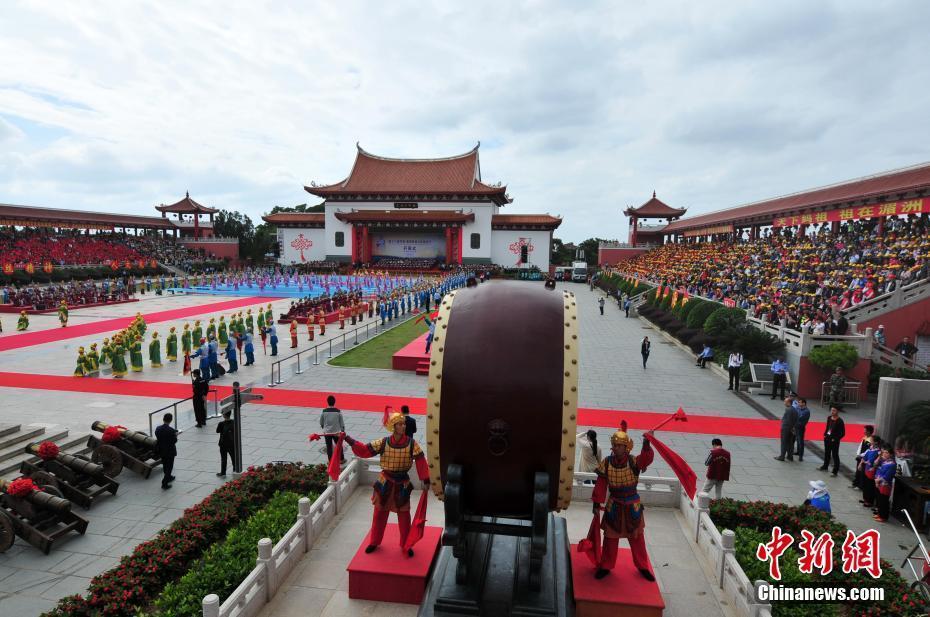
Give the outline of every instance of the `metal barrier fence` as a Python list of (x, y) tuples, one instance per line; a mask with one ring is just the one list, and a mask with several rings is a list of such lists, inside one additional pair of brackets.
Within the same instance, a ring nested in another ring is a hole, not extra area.
[[(180, 431), (182, 426), (186, 429), (190, 425), (195, 424), (192, 420), (193, 416), (193, 396), (177, 401), (149, 413), (148, 415), (149, 435), (154, 435), (154, 431), (155, 425), (154, 420), (156, 415), (171, 411), (173, 416), (173, 424), (175, 429)], [(217, 389), (210, 389), (207, 393), (213, 395), (212, 406), (208, 400), (207, 415), (208, 419), (216, 418), (220, 416), (220, 405), (217, 396)], [(187, 402), (191, 402), (190, 408), (179, 410), (179, 406)], [(184, 416), (183, 423), (180, 419), (183, 412)]]
[[(406, 317), (400, 316), (382, 327), (376, 314), (366, 325), (346, 331), (338, 337), (317, 344), (273, 363), (271, 369), (268, 386), (274, 387), (283, 383), (282, 373), (281, 371), (283, 363), (296, 360), (296, 369), (294, 374), (302, 374), (301, 356), (305, 358), (304, 366), (316, 366), (320, 364), (320, 356), (325, 353), (327, 359), (332, 358), (334, 354), (334, 343), (336, 348), (336, 355), (346, 351), (350, 340), (352, 346), (357, 346), (360, 342), (365, 342), (408, 321), (412, 318), (423, 314), (422, 310), (417, 313), (407, 312)], [(313, 361), (309, 363), (309, 358), (312, 354)]]

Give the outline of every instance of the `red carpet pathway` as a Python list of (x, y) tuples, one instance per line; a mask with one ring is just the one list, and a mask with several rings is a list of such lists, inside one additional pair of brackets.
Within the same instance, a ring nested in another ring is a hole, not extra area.
[[(179, 400), (192, 396), (189, 384), (131, 380), (106, 379), (0, 372), (0, 387), (18, 388), (160, 398)], [(426, 399), (414, 397), (398, 397), (385, 395), (342, 393), (274, 388), (253, 388), (253, 392), (264, 395), (263, 405), (309, 408), (308, 413), (326, 407), (326, 398), (330, 393), (336, 396), (338, 406), (345, 410), (382, 414), (386, 403), (397, 409), (402, 405), (408, 405), (414, 415), (425, 415)], [(688, 414), (688, 422), (674, 422), (666, 425), (660, 431), (671, 432), (778, 439), (780, 428), (780, 420), (710, 416)], [(578, 425), (583, 426), (606, 427), (618, 427), (621, 419), (626, 419), (630, 429), (648, 430), (667, 418), (673, 412), (618, 410), (587, 408), (579, 408)], [(864, 425), (848, 424), (846, 441), (858, 441)], [(811, 421), (808, 434), (814, 436), (822, 435), (825, 423)], [(230, 385), (217, 385), (218, 395), (222, 397), (230, 395), (232, 380), (228, 380)]]
[[(132, 316), (123, 317), (70, 326), (66, 328), (57, 328), (0, 337), (0, 351), (10, 350), (101, 333), (119, 331), (131, 323)], [(144, 314), (146, 323), (150, 324), (180, 319), (192, 316), (224, 311), (273, 301), (279, 298), (249, 297), (202, 305)]]

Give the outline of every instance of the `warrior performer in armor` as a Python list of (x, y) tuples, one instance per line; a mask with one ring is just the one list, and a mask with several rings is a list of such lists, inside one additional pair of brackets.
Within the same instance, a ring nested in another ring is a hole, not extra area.
[[(380, 545), (390, 512), (396, 512), (400, 536), (400, 546), (403, 547), (410, 529), (410, 496), (413, 489), (408, 473), (415, 462), (418, 477), (426, 485), (429, 481), (429, 469), (425, 456), (418, 443), (411, 437), (406, 436), (406, 418), (400, 413), (393, 413), (384, 427), (392, 433), (389, 437), (377, 439), (367, 444), (361, 443), (346, 435), (345, 440), (351, 447), (354, 454), (362, 458), (380, 457), (381, 473), (374, 485), (372, 500), (374, 511), (370, 535), (370, 544), (365, 548), (365, 553), (371, 553)], [(413, 549), (408, 549), (408, 555), (413, 556)]]
[(655, 581), (645, 544), (643, 510), (637, 490), (638, 477), (652, 462), (654, 454), (647, 435), (639, 455), (630, 454), (634, 443), (625, 431), (617, 431), (611, 437), (611, 454), (601, 461), (596, 471), (597, 479), (592, 496), (594, 513), (601, 509), (600, 504), (606, 500), (601, 525), (603, 532), (602, 552), (595, 578), (602, 579), (615, 565), (620, 538), (626, 538), (630, 546), (634, 563), (645, 579)]

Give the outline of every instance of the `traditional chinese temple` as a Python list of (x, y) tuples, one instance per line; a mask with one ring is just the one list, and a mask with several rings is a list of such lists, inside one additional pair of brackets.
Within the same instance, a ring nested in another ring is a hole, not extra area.
[(277, 227), (282, 265), (321, 260), (357, 263), (376, 263), (380, 261), (417, 260), (421, 263), (450, 264), (497, 264), (509, 267), (536, 267), (547, 272), (549, 267), (552, 233), (561, 223), (561, 219), (547, 214), (501, 214), (512, 201), (504, 185), (486, 183), (482, 179), (478, 144), (466, 153), (445, 158), (423, 159), (392, 158), (371, 154), (358, 146), (354, 163), (345, 180), (330, 184), (312, 184), (304, 190), (323, 199), (324, 213), (275, 213), (262, 218)]

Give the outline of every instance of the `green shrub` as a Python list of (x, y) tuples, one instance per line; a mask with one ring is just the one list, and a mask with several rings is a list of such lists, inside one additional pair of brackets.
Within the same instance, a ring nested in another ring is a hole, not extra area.
[(785, 349), (785, 343), (769, 333), (747, 324), (739, 330), (735, 337), (727, 341), (727, 347), (744, 355), (744, 367), (748, 367), (748, 363), (770, 362), (773, 358), (781, 356)]
[(808, 356), (808, 360), (817, 367), (833, 372), (837, 367), (841, 367), (847, 370), (855, 367), (859, 360), (858, 353), (855, 347), (847, 343), (840, 342), (812, 348)]
[(708, 335), (729, 338), (735, 338), (735, 335), (745, 322), (746, 313), (743, 309), (732, 307), (720, 307), (711, 313), (704, 322), (704, 330)]
[[(880, 377), (891, 377), (895, 376), (898, 370), (890, 366), (872, 361), (871, 365), (867, 388), (869, 393), (877, 393)], [(901, 368), (897, 374), (902, 378), (926, 380), (930, 379), (930, 373), (907, 368)]]
[(703, 300), (690, 300), (689, 303), (694, 302), (699, 302), (698, 306), (694, 307), (690, 312), (686, 323), (687, 327), (691, 329), (703, 329), (706, 320), (719, 306), (718, 304)]
[(687, 318), (690, 313), (700, 302), (689, 298), (687, 302), (682, 305), (679, 313), (679, 317), (682, 321), (686, 323)]
[[(209, 548), (181, 579), (166, 586), (155, 602), (157, 614), (162, 617), (178, 617), (202, 614), (202, 598), (209, 593), (218, 593), (221, 603), (233, 592), (255, 566), (258, 541), (266, 537), (277, 543), (297, 520), (297, 505), (300, 495), (292, 492), (276, 493), (265, 507), (231, 530), (224, 541)], [(310, 498), (314, 501), (318, 495), (311, 493)]]
[(646, 298), (646, 302), (651, 305), (655, 305), (656, 301), (657, 289), (652, 289), (647, 293)]
[(659, 305), (661, 309), (667, 312), (671, 310), (672, 293), (669, 293), (663, 297)]

